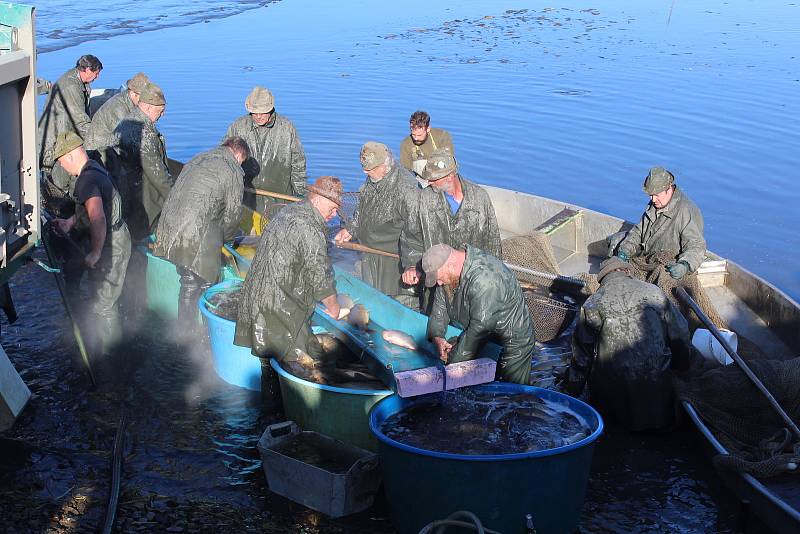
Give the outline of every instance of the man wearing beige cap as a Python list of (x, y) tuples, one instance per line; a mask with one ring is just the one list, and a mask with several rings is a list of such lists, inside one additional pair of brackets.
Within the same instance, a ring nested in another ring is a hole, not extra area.
[(151, 82), (143, 72), (139, 72), (126, 82), (126, 90), (121, 91), (110, 98), (101, 106), (93, 116), (86, 144), (87, 150), (94, 149), (101, 149), (112, 143), (111, 135), (116, 127), (133, 108), (138, 105), (140, 95), (145, 85)]
[(80, 239), (88, 234), (89, 250), (84, 259), (85, 266), (89, 268), (89, 279), (92, 284), (92, 310), (99, 341), (105, 344), (102, 348), (106, 350), (119, 334), (116, 305), (122, 289), (131, 250), (130, 236), (126, 225), (122, 218), (120, 198), (107, 171), (98, 163), (88, 158), (80, 137), (73, 132), (64, 132), (58, 135), (54, 150), (54, 157), (68, 173), (77, 177), (74, 193), (75, 199), (75, 214), (67, 219), (52, 219), (54, 223), (64, 235), (72, 234)]
[[(503, 346), (498, 362), (497, 379), (522, 384), (530, 384), (531, 359), (535, 346), (533, 323), (516, 277), (497, 257), (471, 246), (455, 249), (445, 244), (438, 244), (428, 249), (423, 256), (422, 263), (426, 287), (438, 286), (428, 322), (428, 336), (438, 349), (440, 358), (448, 364), (477, 358), (480, 347), (489, 339)], [(464, 331), (452, 345), (445, 337), (446, 328), (451, 324)]]
[(674, 279), (680, 279), (696, 271), (705, 258), (706, 244), (703, 234), (704, 224), (702, 214), (695, 204), (676, 186), (673, 174), (661, 167), (655, 167), (650, 170), (643, 185), (644, 192), (649, 196), (650, 201), (638, 224), (633, 227), (619, 245), (616, 255), (624, 261), (636, 256), (647, 256), (658, 251), (671, 251), (676, 254), (673, 261), (666, 265), (666, 269)]
[(129, 227), (133, 239), (138, 241), (149, 236), (154, 230), (164, 202), (174, 182), (168, 167), (164, 140), (155, 123), (164, 115), (166, 103), (163, 92), (157, 84), (149, 83), (144, 86), (138, 103), (115, 128), (112, 145), (115, 153), (109, 165), (120, 189), (123, 201), (123, 215)]
[[(366, 246), (399, 255), (399, 239), (407, 220), (416, 209), (418, 203), (419, 189), (412, 174), (396, 162), (387, 146), (382, 143), (371, 141), (363, 145), (360, 154), (360, 163), (367, 178), (359, 191), (357, 207), (353, 217), (335, 237), (336, 241), (349, 241), (353, 238)], [(390, 257), (364, 252), (361, 262), (361, 272), (363, 280), (384, 293), (413, 308), (418, 308), (419, 304), (413, 288), (402, 283), (400, 261)]]
[(401, 238), (401, 261), (404, 269), (403, 281), (408, 284), (416, 284), (421, 274), (417, 266), (424, 251), (437, 244), (444, 243), (457, 249), (470, 245), (501, 258), (501, 240), (494, 208), (486, 191), (459, 175), (456, 160), (448, 150), (436, 150), (430, 157), (423, 172), (423, 176), (431, 185), (421, 191), (418, 209), (410, 218)]
[[(275, 101), (272, 93), (264, 87), (256, 86), (246, 98), (245, 107), (248, 113), (236, 119), (229, 127), (223, 140), (237, 135), (246, 141), (251, 150), (251, 156), (245, 163), (245, 186), (286, 195), (304, 196), (306, 187), (306, 159), (303, 147), (294, 126), (290, 120), (275, 110)], [(264, 214), (267, 207), (279, 201), (271, 197), (246, 193), (245, 204)]]
[(338, 317), (339, 313), (332, 266), (327, 247), (327, 224), (336, 214), (341, 204), (342, 184), (338, 178), (324, 175), (308, 188), (308, 198), (283, 208), (269, 223), (263, 233), (252, 263), (242, 287), (234, 341), (237, 345), (250, 347), (253, 355), (262, 359), (262, 391), (269, 397), (274, 388), (274, 374), (269, 366), (268, 358), (275, 358), (283, 364), (290, 364), (307, 355), (317, 361), (324, 357), (320, 344), (311, 331), (310, 320), (317, 302), (321, 302), (331, 316)]

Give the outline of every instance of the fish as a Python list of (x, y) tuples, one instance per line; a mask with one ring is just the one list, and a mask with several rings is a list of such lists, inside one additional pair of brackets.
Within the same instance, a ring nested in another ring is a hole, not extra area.
[(335, 353), (340, 351), (343, 349), (344, 345), (340, 339), (333, 335), (329, 333), (321, 333), (316, 335), (316, 337), (322, 347), (323, 351), (327, 353)]
[(417, 350), (417, 346), (413, 338), (407, 333), (397, 330), (384, 330), (382, 333), (382, 338), (389, 343), (412, 350)]
[(337, 293), (336, 300), (340, 307), (339, 315), (338, 316), (338, 320), (343, 320), (348, 316), (355, 304), (352, 298), (348, 294), (342, 293)]
[(369, 323), (369, 312), (363, 304), (356, 304), (351, 308), (350, 312), (347, 316), (348, 323), (362, 330), (367, 330), (367, 326)]

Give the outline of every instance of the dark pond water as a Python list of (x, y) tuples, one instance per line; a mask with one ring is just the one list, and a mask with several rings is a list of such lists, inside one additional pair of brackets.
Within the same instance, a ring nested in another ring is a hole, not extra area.
[[(357, 160), (360, 144), (371, 138), (396, 148), (407, 131), (407, 116), (417, 108), (430, 111), (435, 125), (452, 131), (463, 174), (476, 181), (557, 198), (630, 219), (637, 217), (646, 202), (639, 185), (649, 166), (666, 165), (704, 211), (709, 248), (752, 269), (797, 298), (800, 294), (797, 167), (800, 72), (797, 56), (800, 6), (785, 1), (562, 1), (549, 6), (538, 2), (366, 2), (284, 1), (259, 7), (262, 2), (136, 2), (121, 0), (87, 5), (68, 0), (39, 3), (40, 54), (39, 74), (54, 80), (84, 52), (98, 55), (106, 66), (97, 86), (116, 87), (141, 69), (165, 88), (169, 108), (160, 125), (171, 157), (184, 160), (216, 143), (234, 118), (244, 112), (243, 99), (255, 83), (275, 91), (278, 109), (294, 120), (307, 151), (310, 175), (338, 174), (352, 191), (363, 180)], [(107, 483), (108, 455), (121, 409), (130, 413), (122, 514), (124, 521), (141, 521), (142, 529), (166, 530), (190, 502), (193, 510), (213, 510), (218, 530), (251, 527), (271, 532), (391, 532), (381, 505), (348, 521), (330, 521), (267, 493), (254, 444), (272, 417), (262, 412), (257, 397), (219, 382), (210, 369), (206, 349), (178, 350), (143, 322), (135, 342), (118, 356), (135, 378), (88, 392), (50, 275), (27, 267), (11, 288), (22, 318), (13, 327), (3, 323), (3, 344), (35, 396), (14, 429), (0, 436), (0, 508), (19, 531), (38, 531), (74, 504), (85, 528), (93, 531), (101, 518)], [(581, 526), (586, 532), (734, 532), (740, 528), (738, 507), (720, 486), (693, 434), (685, 429), (668, 435), (630, 435), (611, 426), (598, 443)], [(185, 513), (184, 530), (209, 517)]]

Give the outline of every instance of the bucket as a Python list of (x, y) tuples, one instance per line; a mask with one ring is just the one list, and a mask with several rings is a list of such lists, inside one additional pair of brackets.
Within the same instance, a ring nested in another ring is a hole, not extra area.
[(500, 455), (468, 455), (436, 452), (405, 445), (386, 436), (380, 429), (383, 422), (393, 415), (426, 400), (426, 396), (402, 399), (395, 394), (383, 400), (370, 411), (369, 425), (379, 444), (386, 496), (392, 523), (401, 534), (415, 534), (432, 521), (444, 518), (457, 511), (464, 510), (475, 513), (486, 528), (509, 534), (527, 533), (526, 517), (530, 514), (537, 533), (572, 533), (577, 529), (590, 471), (594, 443), (603, 431), (603, 420), (594, 409), (581, 401), (560, 393), (531, 386), (496, 382), (474, 387), (480, 391), (513, 394), (523, 393), (534, 394), (543, 399), (563, 404), (585, 420), (592, 430), (589, 436), (571, 445), (546, 450)]
[(224, 291), (228, 291), (240, 285), (243, 280), (229, 279), (213, 286), (206, 291), (200, 299), (198, 304), (205, 321), (208, 332), (213, 364), (216, 373), (225, 381), (233, 385), (256, 391), (261, 391), (261, 359), (251, 354), (250, 348), (234, 345), (234, 338), (236, 323), (212, 313), (209, 308), (211, 305), (208, 299), (214, 294)]
[(147, 302), (148, 310), (157, 314), (163, 319), (176, 319), (178, 315), (180, 284), (180, 277), (174, 264), (167, 260), (157, 257), (147, 250), (146, 254), (147, 258), (146, 278), (147, 290)]
[[(722, 365), (727, 365), (732, 364), (733, 360), (724, 348), (708, 329), (698, 328), (694, 333), (692, 339), (692, 344), (703, 356), (707, 360), (718, 363)], [(736, 333), (732, 331), (724, 329), (719, 329), (722, 336), (735, 352), (738, 346), (738, 338)]]

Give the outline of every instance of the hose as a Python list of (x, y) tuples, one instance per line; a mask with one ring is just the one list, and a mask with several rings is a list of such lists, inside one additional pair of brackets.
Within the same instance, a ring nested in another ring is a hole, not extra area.
[[(448, 516), (446, 519), (433, 521), (420, 530), (418, 534), (429, 534), (436, 528), (436, 534), (443, 534), (447, 527), (456, 527), (464, 529), (470, 529), (475, 531), (479, 534), (502, 534), (497, 531), (485, 528), (478, 517), (474, 513), (467, 511), (457, 511)], [(468, 522), (459, 519), (466, 519), (470, 521)]]
[(103, 527), (101, 532), (104, 534), (111, 534), (115, 521), (120, 492), (125, 430), (127, 419), (124, 411), (120, 418), (113, 446), (112, 462), (111, 483)]

